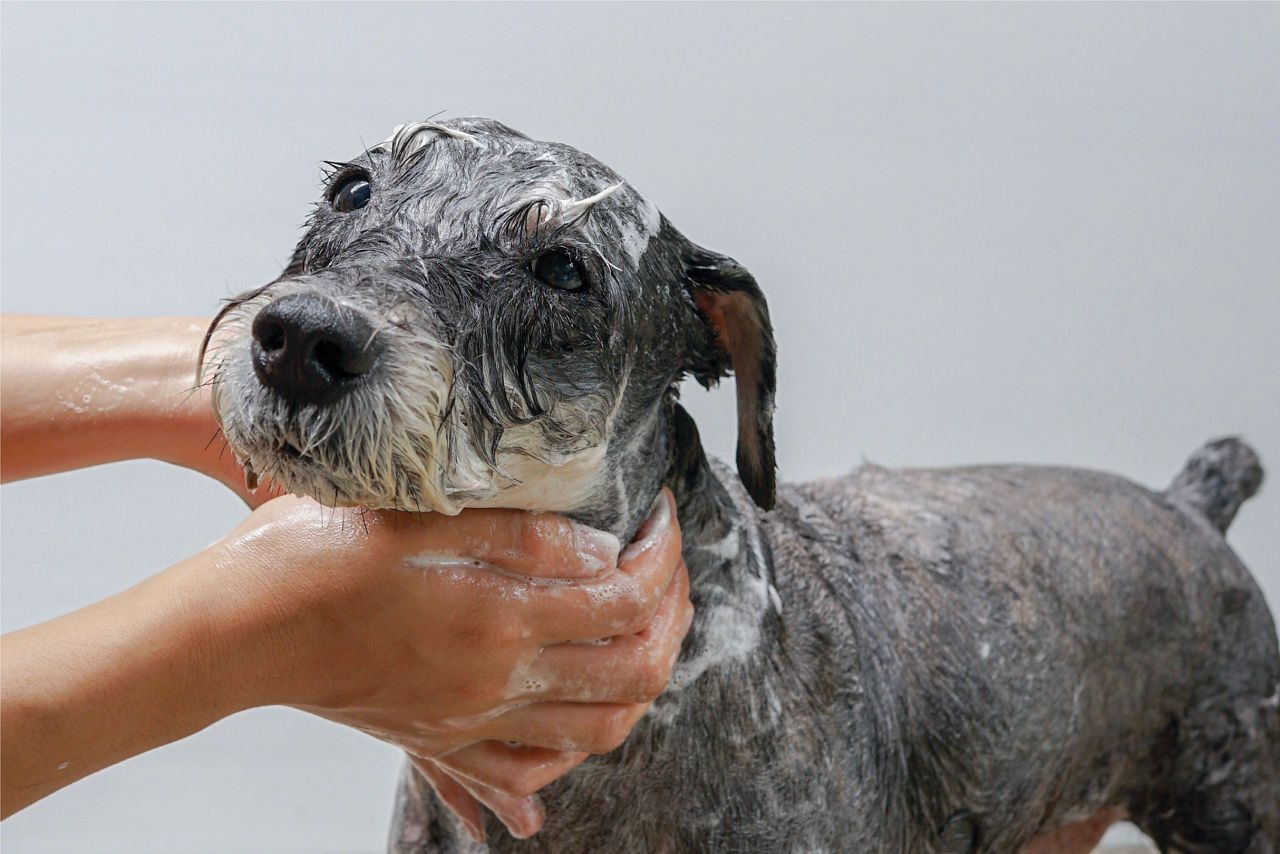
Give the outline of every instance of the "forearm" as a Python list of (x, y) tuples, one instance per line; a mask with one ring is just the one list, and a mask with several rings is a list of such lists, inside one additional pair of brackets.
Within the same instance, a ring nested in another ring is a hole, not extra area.
[(0, 806), (5, 816), (82, 777), (134, 755), (192, 734), (242, 707), (242, 692), (230, 689), (234, 678), (215, 653), (220, 644), (187, 590), (189, 567), (181, 564), (122, 593), (55, 620), (5, 635), (0, 660), (0, 762), (4, 769), (0, 784)]
[(86, 319), (5, 315), (0, 339), (3, 392), (0, 437), (4, 450), (0, 463), (0, 480), (9, 481), (124, 459), (154, 458), (203, 471), (244, 494), (235, 461), (223, 449), (204, 389), (195, 389), (196, 357), (208, 321), (182, 318)]

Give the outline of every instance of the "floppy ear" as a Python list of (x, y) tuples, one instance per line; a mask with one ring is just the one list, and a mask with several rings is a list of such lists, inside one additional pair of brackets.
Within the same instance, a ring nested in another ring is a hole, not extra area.
[(744, 484), (757, 505), (766, 510), (773, 508), (775, 497), (775, 456), (772, 421), (776, 383), (776, 350), (766, 302), (754, 278), (734, 259), (694, 246), (685, 262), (691, 293), (703, 321), (711, 332), (715, 350), (693, 373), (704, 386), (712, 386), (731, 369), (735, 376), (738, 417), (737, 469)]

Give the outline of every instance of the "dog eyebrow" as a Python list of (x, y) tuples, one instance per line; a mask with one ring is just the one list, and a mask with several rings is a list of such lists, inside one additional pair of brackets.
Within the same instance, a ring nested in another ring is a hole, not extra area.
[(595, 205), (611, 196), (624, 186), (625, 181), (621, 181), (591, 196), (575, 200), (571, 199), (563, 203), (557, 215), (562, 220), (567, 223), (585, 220), (587, 216)]
[(420, 121), (398, 125), (389, 138), (373, 148), (377, 150), (389, 150), (393, 157), (403, 158), (429, 145), (433, 138), (427, 134), (430, 132), (466, 141), (483, 149), (484, 143), (472, 134), (431, 121)]
[(506, 219), (505, 229), (518, 234), (532, 235), (548, 231), (563, 231), (582, 226), (596, 204), (610, 197), (625, 185), (623, 181), (607, 187), (595, 194), (584, 198), (557, 199), (551, 196), (541, 195), (519, 206)]

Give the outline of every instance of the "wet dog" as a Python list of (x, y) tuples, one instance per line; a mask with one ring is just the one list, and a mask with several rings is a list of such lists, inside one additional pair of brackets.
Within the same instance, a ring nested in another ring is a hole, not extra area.
[[(411, 123), (353, 161), (335, 164), (308, 230), (280, 279), (231, 300), (215, 322), (204, 364), (223, 431), (249, 475), (328, 502), (454, 513), (471, 506), (503, 506), (557, 511), (630, 539), (663, 484), (676, 494), (697, 615), (668, 688), (618, 751), (593, 758), (543, 791), (548, 820), (535, 838), (516, 841), (490, 819), (487, 844), (473, 842), (412, 769), (402, 782), (390, 846), (393, 851), (699, 852), (937, 852), (1088, 851), (1109, 821), (1129, 816), (1166, 851), (1271, 853), (1280, 848), (1280, 651), (1264, 597), (1222, 536), (1240, 504), (1257, 490), (1263, 473), (1251, 449), (1232, 438), (1205, 445), (1162, 493), (1098, 472), (1018, 466), (896, 471), (867, 466), (841, 478), (775, 488), (772, 430), (775, 351), (766, 303), (753, 277), (734, 260), (691, 243), (615, 172), (570, 146), (534, 141), (490, 119)], [(677, 382), (689, 375), (708, 387), (733, 372), (740, 420), (736, 472), (705, 458), (694, 424), (677, 402)]]

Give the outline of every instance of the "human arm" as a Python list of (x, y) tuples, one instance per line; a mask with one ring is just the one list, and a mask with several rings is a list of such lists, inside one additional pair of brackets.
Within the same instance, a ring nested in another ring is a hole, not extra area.
[[(207, 322), (197, 319), (96, 320), (8, 315), (0, 319), (4, 387), (0, 479), (11, 480), (121, 459), (151, 457), (182, 465), (218, 478), (253, 506), (269, 498), (268, 487), (249, 494), (239, 466), (220, 440), (204, 388), (194, 388), (195, 360)], [(5, 812), (122, 758), (191, 733), (224, 715), (211, 698), (187, 691), (193, 706), (155, 700), (156, 680), (200, 648), (183, 643), (182, 624), (154, 623), (148, 615), (169, 613), (149, 598), (184, 576), (178, 567), (208, 565), (210, 549), (155, 579), (82, 611), (5, 639), (5, 662), (43, 663), (39, 677), (62, 680), (49, 688), (52, 707), (13, 705), (30, 726), (19, 743), (42, 744), (41, 721), (75, 737), (61, 746), (76, 757), (44, 779), (21, 784), (21, 792), (10, 794), (8, 785), (22, 760), (47, 761), (41, 750), (15, 752), (15, 736), (5, 735)], [(510, 747), (495, 738), (442, 753), (410, 755), (447, 803), (478, 835), (479, 801), (489, 806), (515, 833), (531, 834), (542, 820), (539, 808), (529, 794), (582, 761), (585, 751)], [(674, 623), (671, 597), (654, 615), (653, 624), (626, 643), (614, 642), (607, 684), (618, 692), (638, 678), (650, 687), (650, 701), (660, 691), (671, 663), (656, 671), (648, 658), (654, 649), (677, 649), (687, 625)], [(442, 547), (465, 559), (483, 555), (486, 544), (465, 538), (470, 511), (457, 518), (390, 513), (352, 517), (353, 510), (330, 511), (338, 530), (373, 518), (430, 519)], [(78, 710), (66, 704), (87, 692), (92, 696), (107, 693), (118, 703), (138, 705), (164, 717), (159, 722), (140, 714), (126, 731), (94, 732), (94, 722), (113, 718), (91, 705)], [(679, 535), (673, 523), (660, 548), (630, 549), (634, 563), (659, 560), (670, 578), (679, 561)], [(543, 548), (539, 560), (520, 560), (511, 572), (553, 576), (570, 571), (563, 554)], [(294, 554), (280, 560), (310, 567), (314, 551), (329, 548), (332, 531), (320, 530), (293, 540)], [(135, 657), (132, 645), (115, 650), (90, 643), (99, 631), (116, 640), (140, 631), (153, 646)], [(611, 732), (619, 741), (647, 706), (626, 702), (627, 709), (614, 709)], [(369, 640), (379, 632), (390, 649), (418, 624), (408, 619), (369, 629)], [(599, 725), (596, 713), (561, 707), (559, 720), (577, 731)], [(300, 607), (312, 591), (302, 586), (275, 591), (282, 607)], [(476, 612), (471, 634), (498, 626), (505, 611)], [(541, 517), (510, 513), (504, 522), (515, 532)], [(373, 670), (389, 691), (403, 678), (396, 669)], [(406, 523), (382, 535), (387, 542), (415, 539)], [(347, 561), (367, 579), (372, 566), (363, 552)], [(6, 684), (25, 685), (23, 672), (6, 668)], [(335, 713), (325, 716), (369, 730), (358, 718), (345, 719)], [(503, 542), (504, 531), (494, 530), (490, 541)], [(315, 633), (309, 641), (323, 642), (325, 633)], [(429, 607), (417, 619), (429, 620)]]
[[(593, 559), (576, 557), (590, 533), (554, 516), (497, 510), (469, 511), (458, 517), (331, 509), (303, 499), (281, 498), (259, 509), (222, 541), (135, 587), (72, 614), (4, 637), (2, 810), (6, 815), (73, 781), (131, 755), (188, 735), (237, 710), (286, 703), (363, 730), (406, 749), (420, 766), (433, 760), (467, 790), (483, 794), (486, 781), (536, 788), (544, 783), (537, 768), (555, 755), (553, 778), (566, 770), (555, 764), (615, 748), (665, 683), (691, 613), (668, 496), (643, 537), (613, 569), (608, 541)], [(537, 829), (537, 808), (517, 797), (498, 801), (500, 817), (523, 836)], [(608, 645), (567, 643), (612, 637)]]
[(5, 314), (0, 317), (0, 382), (3, 388), (3, 417), (0, 421), (0, 481), (10, 481), (125, 459), (153, 458), (194, 469), (220, 480), (253, 507), (270, 497), (247, 492), (239, 465), (221, 440), (205, 388), (196, 388), (196, 358), (209, 321), (196, 318), (89, 319)]

